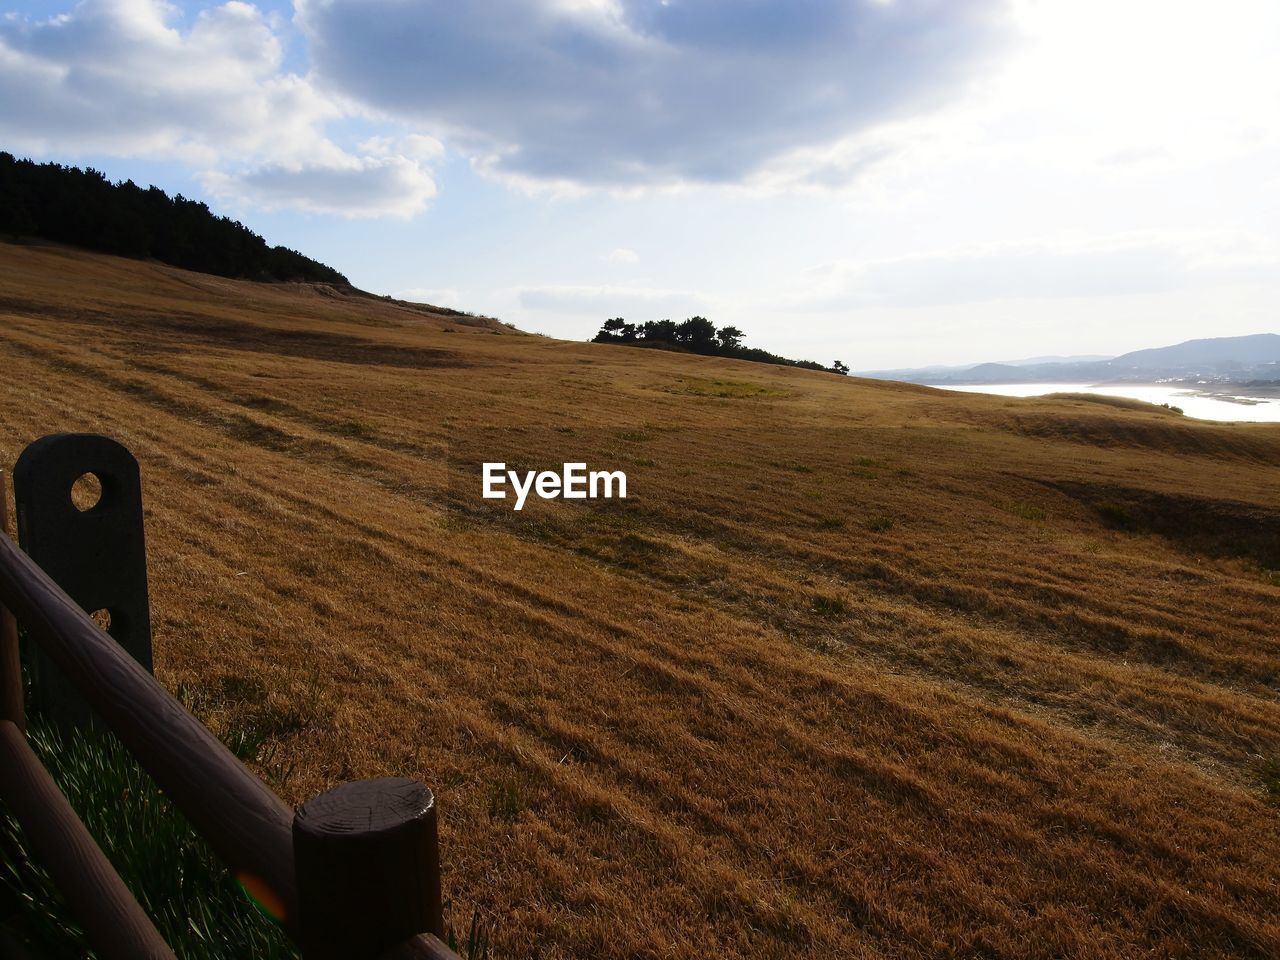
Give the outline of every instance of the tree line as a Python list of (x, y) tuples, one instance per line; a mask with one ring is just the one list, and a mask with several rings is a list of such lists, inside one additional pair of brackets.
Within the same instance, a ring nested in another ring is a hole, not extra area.
[(172, 197), (154, 185), (144, 189), (129, 180), (113, 183), (100, 171), (51, 163), (38, 164), (0, 151), (0, 235), (15, 239), (40, 238), (127, 257), (150, 258), (181, 268), (228, 277), (267, 281), (302, 281), (347, 284), (347, 278), (334, 269), (282, 246), (269, 247), (263, 238), (236, 221), (214, 214), (205, 204), (179, 195)]
[(678, 323), (669, 319), (639, 323), (629, 323), (623, 318), (613, 318), (606, 320), (591, 342), (602, 343), (616, 343), (685, 351), (705, 355), (719, 356), (826, 371), (846, 375), (850, 368), (838, 359), (829, 367), (816, 362), (791, 360), (758, 348), (743, 346), (744, 332), (734, 326), (717, 327), (707, 318), (695, 316)]

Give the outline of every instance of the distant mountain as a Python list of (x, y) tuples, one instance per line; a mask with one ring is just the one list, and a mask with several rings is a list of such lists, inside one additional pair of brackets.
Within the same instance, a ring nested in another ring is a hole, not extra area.
[(1112, 359), (1107, 355), (1086, 355), (1056, 356), (1050, 355), (1023, 359), (1019, 360), (997, 361), (999, 363), (1015, 366), (1023, 366), (1050, 363), (1060, 363), (1094, 361), (1102, 361)]
[(1115, 358), (1114, 363), (1127, 365), (1137, 369), (1165, 369), (1173, 367), (1193, 367), (1205, 372), (1212, 372), (1217, 368), (1234, 369), (1243, 366), (1280, 362), (1280, 334), (1257, 334), (1249, 336), (1191, 340), (1173, 346), (1135, 351)]
[(1247, 336), (1199, 339), (1165, 347), (1134, 351), (1111, 359), (1091, 357), (1062, 358), (1034, 358), (1030, 360), (946, 368), (932, 367), (862, 372), (855, 375), (878, 379), (888, 379), (936, 385), (1054, 382), (1066, 383), (1179, 381), (1201, 380), (1222, 383), (1242, 383), (1252, 381), (1280, 381), (1280, 334), (1257, 334)]

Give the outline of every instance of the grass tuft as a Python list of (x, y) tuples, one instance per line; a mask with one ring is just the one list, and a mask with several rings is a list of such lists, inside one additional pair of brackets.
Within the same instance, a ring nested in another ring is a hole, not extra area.
[(376, 427), (368, 421), (356, 419), (350, 419), (339, 422), (334, 428), (336, 432), (343, 436), (358, 439), (366, 439), (376, 434)]
[(1026, 520), (1036, 522), (1044, 521), (1046, 518), (1046, 511), (1038, 505), (1025, 503), (1017, 503), (1012, 506), (1011, 511), (1013, 514)]
[(844, 599), (837, 596), (819, 595), (813, 598), (812, 605), (815, 612), (822, 616), (834, 618), (844, 616), (847, 612), (847, 604)]
[(1280, 757), (1273, 756), (1263, 761), (1258, 768), (1258, 777), (1263, 787), (1267, 802), (1275, 806), (1280, 806)]
[(513, 823), (530, 806), (526, 785), (518, 779), (503, 779), (492, 784), (489, 797), (489, 815), (491, 819), (506, 823)]
[[(474, 911), (472, 915), (465, 937), (460, 937), (458, 930), (450, 919), (446, 921), (446, 944), (464, 960), (490, 960), (493, 926), (491, 922), (485, 920), (478, 911)], [(451, 913), (451, 903), (446, 902), (445, 907), (446, 914)]]

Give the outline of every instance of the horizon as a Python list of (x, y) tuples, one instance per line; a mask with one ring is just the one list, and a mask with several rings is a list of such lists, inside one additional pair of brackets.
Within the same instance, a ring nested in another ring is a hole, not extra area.
[(1000, 356), (1111, 355), (1199, 338), (1275, 332), (1280, 295), (1280, 70), (1266, 42), (1280, 27), (1280, 9), (1261, 0), (1234, 0), (1208, 13), (1196, 3), (900, 0), (793, 4), (577, 0), (503, 0), (499, 10), (330, 0), (168, 4), (150, 0), (89, 0), (76, 4), (0, 3), (0, 148), (37, 160), (81, 165), (204, 201), (267, 238), (331, 265), (368, 291), (496, 316), (527, 330), (582, 341), (613, 315), (635, 322), (700, 315), (744, 329), (749, 344), (796, 359), (844, 362), (859, 371), (981, 364)]
[(1280, 337), (1280, 332), (1261, 331), (1256, 333), (1235, 336), (1195, 337), (1173, 343), (1160, 343), (1119, 354), (1041, 355), (1011, 359), (989, 359), (970, 363), (948, 364), (923, 364), (913, 367), (884, 368), (880, 370), (854, 370), (853, 374), (866, 373), (898, 372), (932, 370), (961, 370), (980, 365), (1022, 365), (1056, 363), (1107, 363), (1121, 358), (1131, 353), (1162, 349), (1218, 340), (1236, 340), (1257, 337)]

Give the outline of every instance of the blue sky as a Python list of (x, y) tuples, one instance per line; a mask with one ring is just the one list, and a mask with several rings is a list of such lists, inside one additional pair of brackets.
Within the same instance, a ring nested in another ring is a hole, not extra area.
[(1113, 353), (1195, 337), (1280, 330), (1280, 67), (1271, 45), (1280, 32), (1280, 4), (1258, 0), (696, 0), (331, 0), (171, 4), (148, 0), (0, 3), (0, 149), (84, 165), (205, 200), (275, 241), (334, 265), (365, 289), (498, 315), (527, 329), (582, 340), (610, 315), (640, 321), (700, 313), (747, 330), (749, 343), (787, 354), (865, 369), (1070, 353)]

